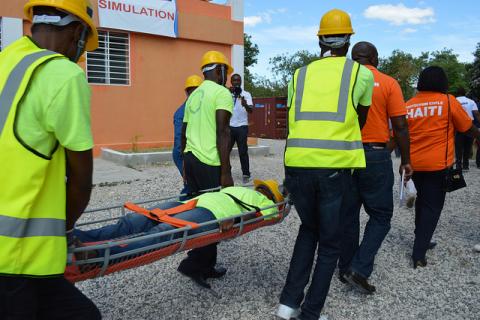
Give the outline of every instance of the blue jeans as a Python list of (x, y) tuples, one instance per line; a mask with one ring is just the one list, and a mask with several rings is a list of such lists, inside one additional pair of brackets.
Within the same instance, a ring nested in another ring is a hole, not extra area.
[[(318, 319), (325, 302), (329, 289), (331, 280), (340, 252), (340, 246), (342, 230), (342, 223), (346, 202), (345, 195), (350, 191), (351, 177), (351, 170), (311, 169), (304, 169), (286, 168), (286, 179), (285, 184), (290, 193), (296, 209), (301, 220), (301, 224), (295, 245), (285, 286), (281, 294), (280, 303), (296, 309), (303, 303), (300, 319)], [(310, 279), (316, 250), (316, 265), (308, 292), (304, 300), (304, 291)]]
[[(165, 223), (159, 223), (139, 214), (134, 213), (130, 213), (119, 219), (117, 223), (113, 225), (109, 225), (96, 229), (85, 231), (74, 229), (74, 234), (81, 242), (92, 242), (101, 241), (119, 238), (141, 233), (148, 234), (153, 234), (175, 229), (175, 227)], [(208, 210), (200, 207), (177, 214), (173, 217), (192, 222), (200, 223), (215, 220), (215, 216)], [(116, 246), (111, 248), (111, 254), (116, 254), (168, 241), (171, 239), (171, 235), (167, 235), (148, 239), (131, 243), (126, 246)], [(213, 230), (218, 228), (218, 224), (212, 224), (196, 229), (190, 230), (188, 234), (191, 235)], [(178, 206), (180, 202), (167, 202), (158, 207), (162, 209), (166, 209)], [(183, 234), (175, 234), (175, 238), (179, 237)]]
[[(391, 219), (393, 215), (393, 191), (394, 177), (390, 152), (386, 149), (377, 150), (370, 147), (365, 147), (366, 163), (366, 169), (359, 169), (354, 171), (353, 178), (353, 187), (349, 199), (349, 207), (345, 219), (345, 225), (344, 234), (342, 242), (342, 251), (339, 262), (339, 266), (340, 272), (346, 272), (350, 270), (357, 273), (366, 278), (370, 276), (373, 270), (374, 262), (375, 257), (391, 227)], [(360, 211), (362, 204), (369, 217), (361, 244), (359, 244), (360, 221), (359, 223)]]
[[(181, 154), (178, 150), (174, 148), (172, 152), (172, 156), (174, 163), (178, 170), (180, 174), (180, 176), (183, 176), (183, 158)], [(180, 193), (181, 194), (190, 194), (190, 190), (185, 182), (184, 181), (184, 185)], [(183, 196), (179, 198), (180, 201), (184, 201), (189, 199), (189, 197), (187, 196)]]

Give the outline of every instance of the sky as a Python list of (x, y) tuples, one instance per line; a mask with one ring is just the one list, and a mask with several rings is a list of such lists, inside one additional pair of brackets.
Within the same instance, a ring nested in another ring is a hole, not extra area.
[(320, 18), (327, 11), (334, 8), (342, 9), (350, 14), (355, 34), (352, 38), (352, 44), (361, 41), (369, 41), (376, 45), (381, 57), (389, 56), (393, 50), (398, 49), (417, 55), (425, 51), (433, 51), (451, 47), (458, 55), (461, 61), (468, 62), (473, 61), (473, 52), (480, 41), (480, 0), (427, 0), (423, 1), (413, 0), (396, 1), (332, 0), (327, 1), (317, 0), (245, 0), (245, 31), (259, 47), (260, 53), (257, 65), (252, 68), (253, 73), (265, 76), (270, 75), (268, 62), (271, 57), (283, 53), (292, 53), (304, 49), (314, 52), (319, 52), (317, 34)]

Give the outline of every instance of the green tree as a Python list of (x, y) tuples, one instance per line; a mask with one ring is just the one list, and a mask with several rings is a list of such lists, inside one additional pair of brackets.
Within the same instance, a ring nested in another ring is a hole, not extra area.
[(474, 61), (469, 67), (469, 86), (470, 92), (476, 99), (480, 99), (480, 43), (478, 43), (476, 49), (474, 53)]
[(244, 74), (244, 81), (246, 90), (252, 92), (254, 85), (254, 77), (251, 72), (249, 68), (254, 65), (258, 62), (258, 55), (260, 51), (257, 44), (253, 43), (250, 35), (244, 33), (244, 69), (245, 67)]
[(300, 50), (290, 55), (288, 54), (283, 54), (275, 56), (269, 60), (271, 70), (274, 75), (274, 80), (279, 87), (283, 87), (286, 93), (288, 83), (292, 78), (294, 74), (297, 69), (309, 64), (315, 60), (319, 59), (318, 55), (313, 54), (305, 50)]
[(451, 93), (455, 93), (459, 87), (468, 88), (468, 81), (469, 79), (467, 71), (466, 64), (458, 61), (458, 55), (454, 53), (452, 49), (448, 49), (444, 48), (443, 50), (432, 52), (429, 57), (428, 66), (438, 66), (443, 68), (447, 75), (449, 82), (449, 90)]
[(410, 99), (414, 94), (419, 73), (426, 64), (428, 59), (428, 53), (423, 53), (417, 58), (411, 54), (398, 50), (392, 52), (390, 57), (380, 59), (379, 68), (380, 71), (389, 75), (396, 79), (399, 83), (402, 89), (403, 95), (406, 100)]

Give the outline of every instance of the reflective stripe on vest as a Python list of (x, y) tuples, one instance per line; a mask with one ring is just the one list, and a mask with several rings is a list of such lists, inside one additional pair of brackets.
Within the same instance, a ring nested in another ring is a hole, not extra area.
[(0, 236), (4, 236), (14, 238), (20, 238), (44, 236), (52, 236), (65, 237), (65, 220), (57, 219), (37, 218), (23, 219), (0, 215)]
[(340, 89), (337, 112), (302, 112), (301, 110), (303, 99), (306, 76), (308, 66), (302, 67), (299, 71), (296, 87), (295, 112), (295, 121), (306, 120), (319, 120), (341, 122), (341, 123), (345, 122), (346, 113), (349, 99), (349, 91), (354, 64), (354, 60), (347, 59), (343, 70)]
[(363, 145), (362, 141), (346, 141), (328, 140), (306, 139), (301, 139), (295, 138), (293, 139), (288, 139), (287, 143), (287, 147), (306, 148), (314, 148), (336, 150), (350, 150), (363, 149)]
[(23, 80), (26, 70), (34, 63), (39, 59), (46, 56), (57, 54), (51, 51), (45, 50), (46, 51), (37, 52), (24, 57), (15, 67), (12, 71), (9, 76), (2, 92), (0, 96), (0, 134), (2, 131), (9, 113), (18, 90)]

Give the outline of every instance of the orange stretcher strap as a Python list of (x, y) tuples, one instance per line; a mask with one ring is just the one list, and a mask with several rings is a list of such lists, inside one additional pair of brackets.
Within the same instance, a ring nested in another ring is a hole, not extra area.
[(172, 215), (187, 211), (196, 208), (197, 200), (195, 199), (186, 203), (172, 208), (166, 209), (158, 209), (149, 210), (139, 206), (133, 203), (128, 202), (124, 204), (125, 208), (132, 211), (145, 216), (148, 218), (161, 223), (166, 223), (175, 227), (181, 228), (186, 226), (190, 226), (193, 230), (199, 227), (199, 224), (192, 222), (172, 217), (170, 216)]

